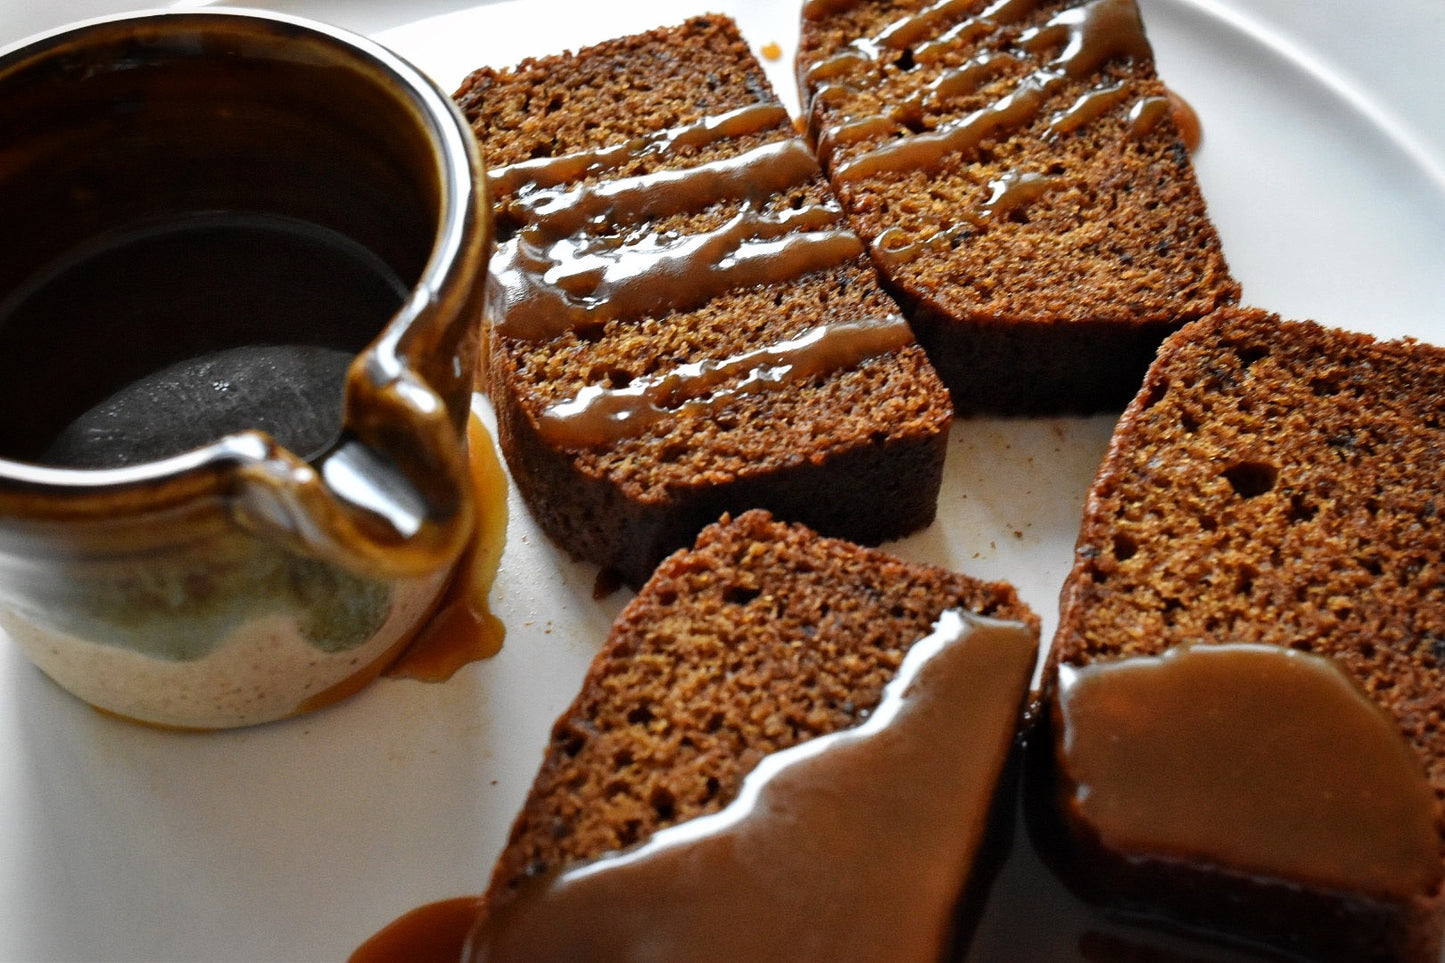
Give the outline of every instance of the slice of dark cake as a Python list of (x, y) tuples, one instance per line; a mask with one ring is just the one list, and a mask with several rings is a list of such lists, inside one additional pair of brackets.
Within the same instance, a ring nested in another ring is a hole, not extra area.
[(482, 899), (426, 907), (372, 941), (361, 961), (408, 959), (443, 930), (456, 941), (481, 919), (470, 940), (473, 961), (602, 959), (936, 961), (949, 941), (959, 896), (987, 881), (976, 867), (1035, 664), (1038, 622), (1010, 587), (912, 563), (752, 512), (705, 528), (694, 547), (667, 558), (619, 617), (572, 704), (557, 720), (541, 766)]
[(1239, 298), (1210, 219), (1133, 0), (810, 0), (804, 7), (798, 69), (808, 129), (843, 204), (962, 412), (985, 410), (1011, 412), (1091, 411), (1125, 406), (1160, 342), (1172, 329)]
[(877, 277), (802, 139), (731, 20), (713, 16), (501, 70), (479, 69), (456, 95), (480, 139), (496, 204), (499, 236), (484, 379), (497, 410), (500, 442), (514, 478), (541, 526), (561, 546), (640, 585), (660, 560), (722, 514), (760, 507), (830, 534), (869, 544), (908, 533), (933, 519), (951, 410), (946, 391)]
[[(1058, 690), (1052, 722), (1074, 732), (1057, 744), (1065, 801), (1083, 850), (1101, 852), (1110, 872), (1089, 871), (1106, 898), (1121, 898), (1137, 910), (1160, 909), (1177, 922), (1231, 929), (1314, 959), (1432, 961), (1439, 957), (1442, 807), (1445, 784), (1445, 535), (1438, 518), (1445, 474), (1445, 349), (1410, 341), (1390, 342), (1252, 311), (1229, 308), (1170, 337), (1121, 421), (1090, 493), (1045, 682)], [(1098, 675), (1101, 695), (1070, 709), (1071, 677)], [(1128, 801), (1142, 782), (1146, 795), (1176, 808), (1167, 821)], [(1124, 752), (1107, 765), (1088, 762), (1090, 742)], [(1320, 697), (1325, 670), (1306, 663), (1308, 653), (1344, 675)]]

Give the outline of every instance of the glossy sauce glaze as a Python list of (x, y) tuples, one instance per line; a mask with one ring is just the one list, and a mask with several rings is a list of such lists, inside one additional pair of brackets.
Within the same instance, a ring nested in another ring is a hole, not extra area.
[[(1166, 115), (1173, 118), (1190, 150), (1199, 144), (1199, 123), (1185, 103), (1141, 90), (1137, 81), (1104, 76), (1108, 64), (1151, 59), (1152, 53), (1134, 0), (1095, 0), (1061, 10), (1036, 26), (1017, 27), (1038, 11), (1038, 0), (998, 0), (979, 9), (976, 0), (940, 0), (811, 65), (802, 77), (809, 99), (810, 132), (824, 157), (832, 156), (832, 177), (841, 183), (934, 169), (952, 156), (970, 157), (987, 145), (1033, 127), (1045, 142), (1066, 136), (1112, 114), (1126, 117), (1125, 128), (1134, 137), (1146, 137)], [(898, 229), (885, 229), (873, 243), (873, 254), (888, 266), (903, 264), (930, 250), (941, 250), (995, 221), (1016, 216), (1048, 191), (1039, 185), (1068, 183), (1053, 172), (1019, 169), (994, 179), (972, 209), (952, 212), (958, 221), (927, 237), (906, 242)], [(885, 112), (848, 112), (843, 106), (861, 92), (890, 85), (892, 64), (907, 62), (904, 72), (939, 60), (948, 50), (1011, 29), (1015, 34), (997, 49), (982, 50), (960, 65), (948, 67), (912, 93), (895, 96)], [(935, 124), (924, 119), (1008, 74), (1033, 66), (985, 106)], [(1062, 91), (1096, 77), (1097, 81), (1065, 107), (1045, 116), (1044, 110)], [(825, 17), (853, 6), (844, 0), (808, 3), (804, 16)], [(1029, 191), (1005, 193), (1008, 203), (999, 204), (999, 185), (1031, 182)]]
[[(913, 645), (876, 710), (860, 726), (814, 739), (763, 759), (725, 809), (661, 831), (636, 848), (568, 868), (561, 875), (535, 878), (485, 919), (472, 935), (466, 956), (469, 961), (628, 959), (644, 945), (653, 958), (672, 960), (819, 960), (934, 961), (946, 950), (954, 923), (954, 905), (986, 834), (991, 802), (1009, 754), (1035, 657), (1036, 636), (1023, 625), (946, 611), (931, 634)], [(353, 959), (360, 963), (419, 958), (409, 939), (431, 944), (429, 934), (457, 930), (455, 914), (469, 904), (450, 901), (410, 914), (372, 940)], [(435, 958), (461, 959), (460, 945)]]
[(1391, 719), (1330, 661), (1289, 649), (1257, 645), (1216, 645), (1178, 648), (1161, 657), (1100, 664), (1063, 673), (1056, 710), (1061, 767), (1072, 817), (1099, 835), (1102, 846), (1137, 858), (1202, 853), (1241, 871), (1307, 881), (1312, 885), (1398, 897), (1432, 888), (1439, 878), (1433, 799), (1420, 764)]
[(570, 448), (602, 447), (639, 433), (650, 425), (676, 412), (702, 415), (719, 410), (739, 395), (767, 391), (786, 383), (799, 382), (857, 365), (865, 359), (904, 348), (913, 342), (912, 330), (900, 314), (868, 321), (817, 326), (789, 340), (720, 360), (706, 360), (679, 366), (662, 375), (635, 379), (623, 389), (589, 385), (573, 399), (550, 406), (539, 416), (538, 427), (543, 437), (557, 445)]
[[(696, 309), (730, 289), (782, 283), (857, 260), (865, 250), (832, 199), (779, 206), (776, 198), (819, 181), (817, 158), (792, 132), (782, 107), (766, 102), (705, 118), (619, 145), (521, 162), (491, 172), (503, 227), (511, 231), (494, 258), (490, 310), (496, 335), (526, 341), (546, 341), (574, 331), (596, 330), (610, 322)], [(707, 413), (735, 398), (845, 369), (912, 343), (912, 333), (899, 315), (819, 326), (781, 342), (731, 356), (680, 364), (621, 385), (593, 384), (539, 412), (537, 429), (551, 444), (574, 449), (612, 445), (677, 412)], [(764, 134), (782, 127), (785, 136), (722, 158), (641, 175), (596, 179), (570, 187), (571, 181), (616, 172), (643, 158), (667, 158), (736, 137)], [(652, 225), (657, 219), (698, 214), (720, 203), (734, 204), (737, 211), (717, 225), (694, 233), (663, 232)]]
[[(1388, 715), (1330, 660), (1286, 648), (1260, 645), (1181, 646), (1163, 655), (1063, 669), (1052, 713), (1059, 797), (1073, 865), (1085, 873), (1082, 884), (1103, 899), (1159, 909), (1178, 918), (1237, 927), (1296, 951), (1333, 959), (1375, 959), (1376, 943), (1389, 944), (1416, 923), (1412, 915), (1440, 886), (1442, 869), (1435, 800), (1420, 761)], [(1348, 931), (1330, 936), (1335, 919), (1344, 921)], [(1416, 959), (1396, 947), (1390, 958)]]
[[(516, 224), (515, 233), (500, 244), (491, 266), (498, 286), (493, 320), (497, 334), (527, 340), (548, 340), (573, 329), (600, 326), (610, 320), (698, 307), (729, 288), (784, 281), (857, 258), (862, 245), (843, 223), (841, 211), (831, 202), (770, 213), (763, 205), (776, 194), (805, 184), (819, 174), (816, 160), (800, 140), (793, 138), (770, 142), (737, 155), (684, 168), (566, 188), (557, 186), (576, 176), (608, 171), (648, 155), (666, 156), (786, 122), (786, 114), (773, 105), (756, 105), (612, 148), (572, 154), (500, 168), (492, 177), (499, 190), (509, 186), (514, 193), (501, 204), (503, 224)], [(696, 212), (720, 201), (742, 202), (741, 210), (718, 228), (679, 236), (646, 229), (649, 219)]]

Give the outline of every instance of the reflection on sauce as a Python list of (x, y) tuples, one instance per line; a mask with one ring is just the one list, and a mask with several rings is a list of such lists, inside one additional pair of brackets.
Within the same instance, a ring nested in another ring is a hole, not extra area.
[[(647, 946), (655, 960), (817, 960), (936, 961), (950, 937), (954, 904), (984, 837), (990, 805), (1010, 750), (1037, 648), (1035, 636), (1022, 625), (945, 612), (930, 635), (914, 644), (872, 716), (855, 728), (823, 736), (768, 757), (747, 777), (737, 798), (720, 812), (662, 830), (641, 846), (532, 881), (478, 927), (468, 959), (474, 962), (636, 958), (629, 948)], [(373, 939), (352, 959), (357, 963), (389, 963), (412, 958), (404, 933), (425, 933), (427, 914), (436, 913), (443, 927), (457, 905), (445, 902), (404, 918), (386, 939)]]
[(550, 157), (540, 158), (489, 168), (487, 173), (492, 195), (499, 198), (552, 187), (588, 176), (606, 173), (634, 160), (652, 156), (667, 158), (687, 149), (700, 150), (725, 139), (762, 133), (789, 121), (786, 109), (777, 104), (753, 104), (671, 128), (615, 145)]
[(474, 411), (468, 425), (470, 469), (478, 527), (430, 621), (421, 629), (414, 641), (385, 673), (388, 677), (414, 679), (427, 682), (444, 682), (467, 663), (492, 657), (501, 650), (506, 627), (489, 609), (488, 595), (499, 569), (507, 531), (507, 480), (487, 430)]
[(1138, 858), (1208, 853), (1218, 864), (1337, 889), (1401, 896), (1430, 888), (1439, 876), (1433, 800), (1420, 764), (1391, 719), (1330, 661), (1288, 649), (1255, 645), (1217, 645), (1179, 648), (1162, 657), (1093, 665), (1064, 674), (1057, 705), (1063, 773), (1070, 785), (1075, 818), (1098, 834), (1103, 847)]
[(1003, 843), (1007, 847), (1002, 864), (991, 884), (980, 917), (966, 948), (949, 958), (950, 963), (1287, 963), (1278, 953), (1150, 925), (1136, 917), (1129, 917), (1086, 901), (1066, 886), (1049, 866), (1060, 844), (1053, 837), (1035, 831), (1032, 809), (1040, 805), (1033, 767), (1047, 765), (1046, 745), (1023, 749), (1025, 759), (1012, 831)]
[[(1054, 799), (1039, 792), (1051, 784), (1038, 776), (1052, 765), (1053, 749), (1042, 727), (1039, 744), (1023, 749), (1017, 789), (1018, 808), (1012, 822), (992, 826), (999, 835), (989, 845), (1007, 847), (975, 924), (967, 931), (967, 944), (943, 958), (959, 963), (1279, 963), (1287, 958), (1272, 950), (1198, 933), (1189, 935), (1088, 902), (1065, 886), (1051, 868), (1060, 846), (1053, 812), (1040, 819), (1037, 814)], [(481, 905), (474, 896), (427, 906), (404, 917), (367, 943), (353, 958), (353, 963), (462, 963), (463, 946)], [(1355, 693), (1348, 695), (1342, 722), (1335, 703), (1299, 709), (1296, 722), (1320, 722), (1349, 729), (1353, 721), (1371, 727), (1381, 713)], [(676, 912), (671, 905), (663, 914), (644, 902), (639, 910), (651, 934), (660, 917)], [(850, 899), (842, 903), (847, 910), (867, 911), (867, 900)], [(1130, 698), (1124, 701), (1150, 714), (1152, 703)], [(1405, 778), (1415, 786), (1404, 795), (1419, 795), (1419, 774)], [(1416, 858), (1421, 844), (1433, 854), (1433, 835), (1428, 845), (1423, 838), (1414, 842)], [(1398, 759), (1399, 735), (1384, 757)], [(1149, 766), (1130, 765), (1131, 773), (1148, 776)], [(1185, 709), (1198, 707), (1192, 695), (1183, 696)], [(1434, 857), (1410, 860), (1423, 869)], [(1158, 802), (1170, 799), (1172, 791), (1155, 793)], [(1281, 691), (1266, 683), (1263, 691), (1271, 696)], [(1338, 755), (1354, 760), (1358, 754), (1341, 751)], [(1180, 702), (1164, 703), (1178, 710)], [(1413, 817), (1403, 823), (1419, 826)]]
[[(896, 100), (881, 113), (838, 113), (813, 132), (821, 155), (838, 154), (833, 174), (840, 181), (934, 168), (948, 156), (972, 154), (988, 143), (1040, 122), (1039, 136), (1046, 142), (1067, 136), (1109, 115), (1120, 115), (1133, 137), (1146, 137), (1166, 116), (1171, 118), (1188, 150), (1196, 150), (1202, 136), (1198, 117), (1178, 95), (1141, 95), (1133, 80), (1103, 78), (1065, 107), (1042, 118), (1043, 107), (1069, 85), (1099, 73), (1111, 62), (1146, 59), (1152, 56), (1134, 0), (1093, 0), (1057, 12), (1039, 25), (1021, 30), (1005, 49), (982, 50), (960, 65), (949, 67), (914, 92)], [(889, 82), (884, 67), (906, 54), (912, 65), (929, 64), (960, 44), (974, 43), (1037, 12), (1038, 0), (997, 0), (974, 12), (977, 0), (940, 0), (893, 22), (810, 66), (804, 77), (811, 96), (807, 113), (818, 125), (826, 112), (813, 110), (814, 105), (844, 103), (854, 95)], [(1027, 218), (1027, 208), (1054, 187), (1067, 184), (1067, 176), (1021, 169), (1005, 171), (991, 181), (972, 208), (951, 211), (952, 222), (922, 236), (896, 227), (884, 229), (872, 242), (872, 255), (883, 267), (896, 268), (930, 252), (944, 252), (1001, 220)], [(923, 119), (1027, 64), (1031, 56), (1040, 62), (991, 103), (929, 129)], [(813, 0), (805, 6), (805, 17), (822, 18), (851, 8), (853, 0)], [(847, 148), (865, 141), (881, 142), (851, 155)]]

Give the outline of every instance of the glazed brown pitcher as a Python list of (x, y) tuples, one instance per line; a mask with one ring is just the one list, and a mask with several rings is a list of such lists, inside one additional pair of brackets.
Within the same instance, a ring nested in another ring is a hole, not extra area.
[(161, 725), (210, 728), (266, 721), (315, 707), (357, 688), (386, 664), (428, 612), (473, 527), (465, 444), (490, 217), (475, 142), (450, 100), (414, 68), (378, 45), (327, 27), (273, 14), (208, 12), (154, 13), (83, 23), (0, 53), (0, 593), (0, 626), (49, 676), (96, 707)]

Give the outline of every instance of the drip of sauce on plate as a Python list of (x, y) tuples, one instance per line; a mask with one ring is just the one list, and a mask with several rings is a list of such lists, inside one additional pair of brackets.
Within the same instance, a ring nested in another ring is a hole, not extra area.
[(477, 508), (478, 527), (431, 619), (424, 625), (412, 643), (386, 671), (388, 677), (414, 679), (427, 682), (444, 682), (467, 663), (489, 658), (501, 651), (506, 627), (489, 608), (488, 595), (500, 567), (507, 529), (507, 480), (488, 433), (477, 414), (472, 413), (468, 427), (470, 475)]
[[(525, 960), (626, 959), (630, 948), (647, 946), (657, 960), (811, 960), (935, 961), (950, 939), (954, 904), (985, 835), (989, 807), (1010, 749), (1037, 648), (1035, 636), (1022, 626), (955, 611), (945, 612), (931, 634), (913, 645), (873, 715), (857, 727), (817, 738), (766, 758), (746, 779), (737, 798), (720, 812), (665, 829), (638, 847), (528, 881), (515, 897), (485, 916), (470, 941), (467, 957), (473, 963)], [(353, 963), (388, 963), (411, 958), (405, 933), (426, 933), (429, 912), (446, 922), (458, 908), (450, 901), (411, 914), (361, 948)]]
[(350, 957), (351, 963), (461, 963), (468, 938), (485, 910), (482, 897), (466, 896), (426, 904), (400, 917), (368, 939)]
[(1166, 116), (1170, 118), (1187, 150), (1192, 153), (1197, 152), (1202, 141), (1202, 125), (1197, 113), (1184, 98), (1171, 89), (1163, 96), (1146, 97), (1136, 102), (1129, 111), (1127, 119), (1131, 133), (1138, 137), (1142, 137), (1155, 128)]

